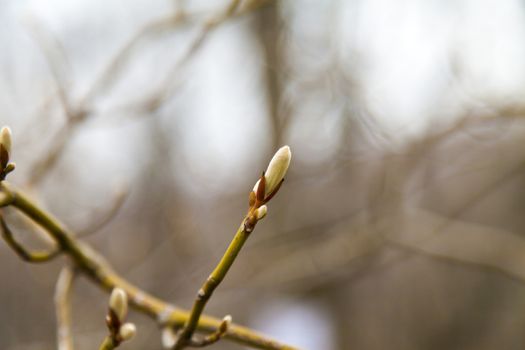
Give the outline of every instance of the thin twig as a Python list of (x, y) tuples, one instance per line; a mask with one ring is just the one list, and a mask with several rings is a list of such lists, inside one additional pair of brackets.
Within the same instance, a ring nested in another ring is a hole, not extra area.
[(84, 237), (92, 234), (100, 230), (113, 220), (118, 213), (122, 207), (129, 192), (126, 190), (120, 190), (116, 192), (116, 193), (110, 208), (98, 218), (90, 220), (90, 225), (84, 228), (77, 230), (77, 237)]
[(186, 22), (186, 17), (183, 11), (179, 10), (172, 14), (155, 20), (146, 24), (135, 33), (122, 47), (113, 57), (103, 70), (99, 77), (97, 77), (83, 98), (81, 104), (86, 105), (92, 102), (95, 97), (111, 87), (119, 74), (126, 61), (131, 57), (131, 53), (144, 37), (166, 29), (172, 29)]
[(189, 317), (183, 329), (177, 338), (177, 340), (173, 348), (175, 350), (180, 350), (190, 343), (193, 335), (198, 326), (199, 320), (206, 304), (212, 295), (214, 291), (222, 281), (233, 264), (237, 256), (250, 234), (250, 232), (247, 232), (245, 223), (248, 218), (247, 216), (243, 221), (236, 233), (233, 239), (220, 261), (216, 267), (198, 292)]
[(71, 326), (71, 297), (72, 287), (75, 275), (74, 270), (69, 266), (65, 266), (61, 271), (56, 286), (54, 299), (55, 303), (57, 327), (57, 340), (58, 350), (74, 350)]
[[(163, 82), (137, 106), (135, 102), (131, 105), (136, 109), (151, 112), (156, 110), (171, 96), (178, 81), (178, 77), (181, 70), (190, 59), (201, 49), (211, 33), (229, 20), (246, 14), (256, 10), (271, 2), (271, 0), (256, 0), (251, 2), (242, 8), (240, 0), (231, 0), (221, 12), (217, 15), (204, 22), (201, 26), (200, 30), (189, 45), (186, 50), (166, 74)], [(128, 109), (125, 105), (122, 109)]]
[(52, 143), (47, 149), (45, 156), (36, 162), (32, 167), (30, 177), (28, 181), (28, 186), (34, 186), (41, 182), (58, 161), (70, 142), (74, 133), (85, 118), (83, 119), (68, 119), (61, 127), (55, 135)]
[(99, 348), (99, 350), (112, 350), (116, 348), (117, 347), (115, 343), (114, 342), (112, 337), (108, 335), (108, 336), (105, 337), (102, 343)]
[(197, 339), (191, 338), (188, 344), (191, 347), (205, 347), (213, 344), (217, 342), (223, 338), (226, 334), (228, 330), (229, 326), (231, 322), (231, 316), (227, 315), (223, 320), (218, 330), (206, 336), (201, 339)]
[(51, 260), (60, 254), (61, 250), (56, 248), (51, 251), (40, 251), (30, 252), (21, 244), (15, 239), (13, 233), (7, 225), (4, 219), (2, 214), (0, 212), (0, 220), (1, 234), (3, 238), (10, 247), (10, 248), (14, 250), (21, 259), (27, 262), (36, 263), (40, 263), (47, 262)]
[(65, 77), (64, 69), (70, 66), (66, 56), (64, 50), (59, 41), (54, 35), (38, 22), (34, 18), (30, 17), (27, 23), (34, 40), (42, 52), (57, 89), (58, 96), (68, 119), (74, 118), (74, 113), (70, 103), (70, 99), (66, 92), (68, 89), (64, 76)]

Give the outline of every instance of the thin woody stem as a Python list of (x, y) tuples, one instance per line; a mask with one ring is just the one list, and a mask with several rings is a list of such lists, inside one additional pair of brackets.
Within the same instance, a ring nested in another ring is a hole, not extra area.
[(112, 350), (116, 348), (117, 346), (114, 342), (111, 336), (109, 336), (109, 335), (105, 337), (102, 343), (99, 348), (99, 350)]
[(216, 331), (209, 335), (208, 335), (202, 339), (194, 340), (196, 339), (190, 339), (189, 346), (192, 347), (205, 347), (213, 344), (221, 340), (225, 333), (224, 333), (220, 331)]
[(42, 263), (47, 262), (53, 259), (61, 253), (60, 249), (55, 248), (54, 250), (48, 251), (38, 251), (32, 252), (28, 250), (14, 238), (14, 236), (11, 230), (7, 225), (4, 219), (2, 214), (0, 212), (0, 229), (2, 237), (12, 250), (23, 260), (27, 262), (34, 263)]
[(73, 282), (75, 277), (75, 272), (70, 266), (66, 266), (61, 271), (56, 285), (55, 294), (55, 303), (57, 323), (57, 338), (58, 350), (73, 350), (73, 342), (71, 328), (71, 307), (70, 302)]
[(173, 349), (178, 350), (182, 349), (190, 343), (193, 335), (198, 326), (199, 320), (203, 312), (204, 308), (214, 291), (222, 281), (231, 267), (240, 251), (250, 234), (246, 229), (245, 223), (248, 219), (248, 215), (237, 231), (232, 241), (218, 264), (197, 293), (197, 297), (192, 308), (190, 315), (183, 329), (179, 335)]
[[(71, 258), (77, 268), (78, 272), (87, 276), (98, 286), (108, 291), (116, 287), (123, 289), (129, 297), (130, 304), (139, 311), (150, 316), (162, 326), (170, 325), (181, 327), (186, 324), (190, 317), (190, 313), (153, 296), (135, 286), (116, 273), (100, 254), (84, 243), (80, 241), (59, 221), (50, 214), (39, 207), (20, 191), (11, 186), (2, 186), (0, 193), (8, 191), (7, 195), (10, 199), (9, 204), (23, 213), (48, 232), (60, 247), (63, 253)], [(224, 338), (255, 348), (273, 350), (294, 350), (295, 348), (265, 337), (250, 329), (232, 324)], [(204, 332), (215, 332), (221, 326), (221, 320), (203, 315), (198, 319), (197, 330)]]

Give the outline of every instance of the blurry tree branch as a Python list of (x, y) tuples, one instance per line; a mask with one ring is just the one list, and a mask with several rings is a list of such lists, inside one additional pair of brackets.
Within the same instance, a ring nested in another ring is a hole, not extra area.
[[(249, 282), (252, 287), (262, 287), (268, 279), (278, 276), (280, 284), (296, 290), (302, 290), (325, 283), (338, 283), (342, 277), (340, 270), (347, 278), (349, 266), (359, 265), (363, 258), (377, 257), (388, 248), (394, 248), (399, 254), (378, 259), (379, 263), (374, 268), (389, 269), (418, 255), (424, 256), (493, 272), (525, 282), (525, 265), (521, 256), (525, 250), (525, 240), (516, 233), (467, 222), (462, 218), (470, 209), (513, 180), (518, 179), (523, 172), (524, 165), (523, 160), (519, 160), (485, 180), (479, 188), (458, 202), (450, 213), (444, 215), (417, 208), (417, 203), (410, 203), (413, 196), (423, 191), (423, 186), (411, 187), (406, 184), (416, 176), (416, 172), (432, 155), (439, 147), (474, 128), (490, 128), (494, 123), (509, 122), (524, 117), (523, 109), (518, 106), (504, 106), (485, 113), (469, 113), (447, 127), (433, 132), (407, 146), (406, 151), (400, 154), (384, 156), (381, 167), (376, 171), (378, 179), (370, 182), (370, 207), (348, 214), (342, 218), (329, 220), (319, 225), (299, 227), (290, 232), (280, 232), (277, 236), (282, 240), (297, 231), (303, 238), (302, 243), (292, 247), (286, 241), (287, 250), (275, 244), (275, 239), (266, 247), (260, 247), (254, 253), (260, 257), (254, 259), (253, 266), (255, 278)], [(304, 233), (312, 231), (311, 243), (304, 239)], [(373, 265), (368, 263), (363, 270), (370, 270)], [(258, 264), (263, 259), (274, 262)]]
[(282, 99), (282, 90), (283, 83), (281, 80), (283, 76), (282, 71), (283, 65), (282, 58), (281, 27), (282, 25), (280, 16), (278, 3), (276, 1), (263, 10), (258, 12), (254, 30), (256, 30), (261, 42), (263, 48), (265, 69), (264, 75), (266, 84), (265, 88), (268, 110), (267, 112), (271, 128), (273, 138), (272, 143), (272, 147), (276, 147), (282, 143), (282, 139), (286, 132), (287, 122), (290, 118), (289, 114), (291, 106)]
[(508, 277), (525, 283), (525, 240), (517, 235), (500, 229), (490, 228), (478, 224), (457, 220), (449, 223), (446, 231), (441, 229), (443, 221), (450, 222), (450, 218), (421, 209), (414, 208), (407, 211), (406, 215), (400, 223), (399, 229), (385, 237), (387, 245), (392, 245), (410, 253), (420, 254), (455, 263), (470, 265), (502, 274)]
[(73, 282), (75, 277), (75, 272), (69, 265), (62, 268), (56, 284), (54, 302), (55, 300), (57, 329), (57, 340), (58, 350), (74, 350), (71, 326), (71, 298)]
[(27, 20), (29, 30), (40, 49), (44, 57), (56, 87), (58, 96), (67, 118), (71, 119), (75, 118), (75, 112), (72, 108), (70, 99), (66, 91), (68, 90), (69, 86), (67, 78), (70, 74), (70, 66), (63, 48), (59, 41), (51, 32), (47, 30), (35, 19), (30, 17), (28, 21)]
[(248, 1), (245, 6), (241, 6), (242, 0), (231, 0), (221, 12), (207, 20), (202, 24), (200, 30), (187, 47), (186, 50), (165, 75), (164, 81), (143, 99), (137, 104), (132, 102), (128, 107), (124, 106), (123, 109), (128, 109), (142, 111), (150, 113), (156, 110), (170, 97), (173, 92), (173, 88), (178, 80), (177, 78), (181, 70), (185, 65), (200, 49), (213, 32), (230, 19), (250, 13), (273, 1), (271, 0), (262, 0)]
[(60, 249), (56, 248), (52, 250), (48, 251), (39, 251), (31, 252), (27, 250), (24, 246), (15, 239), (13, 234), (11, 230), (6, 223), (4, 219), (2, 214), (0, 212), (0, 224), (2, 237), (12, 250), (23, 260), (27, 262), (36, 263), (41, 263), (50, 261), (61, 253)]
[[(121, 69), (133, 53), (136, 46), (143, 38), (160, 31), (167, 29), (173, 29), (180, 25), (185, 23), (190, 16), (182, 9), (178, 9), (175, 13), (153, 21), (142, 27), (114, 56), (78, 103), (71, 103), (60, 70), (60, 63), (53, 53), (53, 47), (59, 46), (56, 41), (53, 46), (49, 40), (44, 40), (41, 35), (36, 36), (48, 63), (58, 89), (59, 98), (63, 109), (67, 117), (64, 123), (53, 139), (52, 145), (48, 147), (46, 155), (35, 163), (31, 170), (28, 185), (37, 185), (54, 166), (67, 146), (78, 127), (96, 113), (94, 102), (95, 97), (110, 88), (121, 73)], [(202, 46), (206, 39), (214, 30), (231, 19), (254, 11), (272, 1), (270, 0), (254, 0), (248, 1), (241, 6), (241, 0), (231, 0), (223, 11), (203, 22), (201, 29), (189, 45), (187, 49), (167, 73), (163, 83), (149, 93), (145, 93), (146, 97), (138, 103), (133, 102), (129, 104), (129, 108), (140, 113), (150, 113), (158, 109), (170, 96), (177, 77), (181, 69), (194, 55)], [(123, 109), (129, 109), (125, 105)]]
[(119, 212), (123, 205), (129, 193), (128, 188), (118, 188), (115, 194), (112, 202), (106, 210), (95, 217), (95, 216), (89, 220), (89, 225), (83, 228), (76, 230), (77, 233), (77, 237), (82, 237), (87, 236), (96, 232), (105, 227), (108, 223), (112, 221)]

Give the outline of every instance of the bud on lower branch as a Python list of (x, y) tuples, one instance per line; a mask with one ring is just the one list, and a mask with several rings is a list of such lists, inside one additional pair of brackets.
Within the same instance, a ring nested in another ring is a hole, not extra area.
[(128, 305), (128, 301), (126, 293), (122, 289), (118, 288), (114, 288), (111, 294), (109, 304), (110, 308), (118, 318), (121, 323), (124, 322), (127, 315)]
[(0, 181), (4, 180), (7, 174), (15, 169), (15, 163), (9, 163), (12, 142), (11, 137), (11, 130), (7, 127), (3, 127), (0, 131)]
[(109, 310), (106, 316), (106, 322), (110, 333), (109, 336), (113, 344), (117, 346), (123, 341), (133, 338), (136, 333), (136, 326), (132, 323), (125, 323), (128, 310), (128, 298), (126, 292), (122, 289), (117, 287), (112, 290), (109, 302)]
[(12, 142), (11, 137), (11, 131), (9, 127), (3, 127), (0, 131), (0, 143), (6, 151), (8, 153), (12, 152), (11, 151), (11, 146)]
[(232, 322), (232, 316), (230, 315), (226, 315), (223, 319), (221, 323), (219, 328), (219, 332), (222, 334), (225, 334), (228, 330)]
[(121, 326), (119, 333), (119, 335), (122, 341), (124, 341), (129, 340), (135, 336), (136, 332), (136, 326), (132, 323), (126, 323)]

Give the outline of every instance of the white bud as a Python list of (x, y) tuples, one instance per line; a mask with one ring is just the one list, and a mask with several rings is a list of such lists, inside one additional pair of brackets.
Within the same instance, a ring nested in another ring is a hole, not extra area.
[(9, 153), (11, 152), (11, 142), (12, 144), (11, 137), (11, 131), (9, 127), (3, 127), (0, 131), (0, 144), (2, 144), (6, 151)]
[(177, 338), (175, 331), (170, 327), (165, 327), (164, 329), (163, 327), (161, 338), (163, 347), (166, 349), (171, 349), (175, 345)]
[[(291, 159), (291, 151), (289, 146), (283, 146), (277, 151), (271, 160), (265, 173), (265, 196), (273, 192), (275, 189), (284, 178), (288, 169)], [(256, 194), (259, 183), (259, 180), (255, 185), (253, 190)]]
[(122, 340), (125, 341), (129, 340), (135, 336), (136, 332), (136, 326), (132, 323), (125, 323), (120, 327), (119, 334)]
[(262, 205), (262, 206), (258, 208), (255, 212), (256, 219), (259, 220), (263, 219), (266, 216), (267, 212), (267, 207), (266, 205)]
[(114, 312), (120, 321), (123, 322), (127, 315), (128, 305), (128, 301), (126, 293), (120, 288), (114, 288), (111, 294), (109, 304), (110, 309)]

